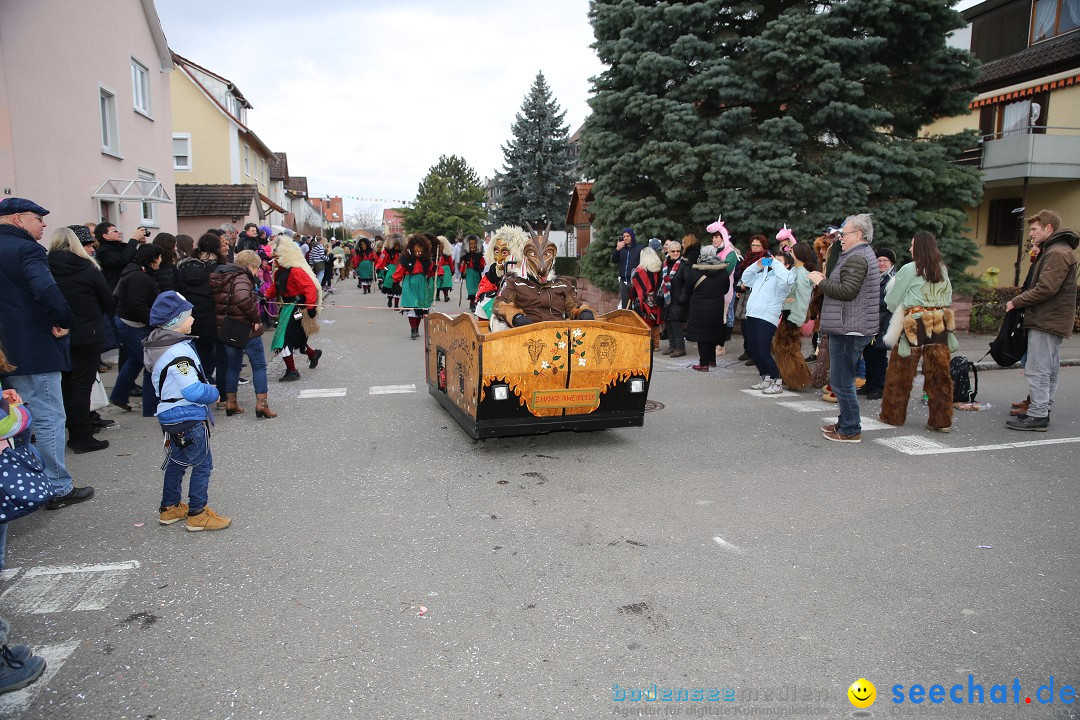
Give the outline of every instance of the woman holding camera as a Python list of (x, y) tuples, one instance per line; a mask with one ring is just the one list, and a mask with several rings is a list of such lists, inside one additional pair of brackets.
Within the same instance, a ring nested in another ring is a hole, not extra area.
[(766, 254), (746, 269), (742, 276), (742, 284), (749, 288), (746, 319), (742, 322), (747, 349), (761, 376), (761, 381), (750, 388), (770, 395), (783, 393), (783, 388), (779, 370), (771, 354), (771, 344), (778, 325), (785, 300), (795, 282), (795, 275), (788, 270), (786, 256), (775, 257)]

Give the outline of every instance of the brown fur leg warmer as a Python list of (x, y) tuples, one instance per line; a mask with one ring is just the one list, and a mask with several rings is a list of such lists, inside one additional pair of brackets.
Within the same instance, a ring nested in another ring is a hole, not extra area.
[(908, 403), (913, 383), (917, 370), (921, 349), (917, 347), (912, 347), (910, 357), (900, 357), (895, 346), (891, 352), (886, 374), (882, 403), (882, 409), (878, 419), (887, 424), (897, 426), (901, 426), (905, 423)]
[(951, 426), (953, 418), (953, 383), (949, 367), (950, 355), (947, 345), (935, 344), (923, 347), (923, 373), (925, 377), (925, 391), (928, 395), (929, 413), (928, 426), (935, 428), (946, 428)]
[(829, 344), (827, 335), (821, 335), (819, 339), (819, 344), (817, 354), (817, 361), (811, 377), (811, 386), (818, 388), (822, 388), (828, 383), (829, 379), (830, 362), (829, 355)]
[(802, 353), (802, 336), (799, 328), (786, 320), (781, 320), (773, 337), (771, 348), (771, 352), (779, 370), (784, 384), (791, 390), (801, 390), (809, 386), (811, 379), (810, 371)]

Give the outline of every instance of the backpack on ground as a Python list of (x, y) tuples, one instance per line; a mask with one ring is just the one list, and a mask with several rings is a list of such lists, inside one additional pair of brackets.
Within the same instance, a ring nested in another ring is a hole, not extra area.
[(949, 368), (953, 383), (953, 401), (966, 403), (975, 402), (978, 388), (977, 367), (964, 356), (956, 356), (950, 361)]

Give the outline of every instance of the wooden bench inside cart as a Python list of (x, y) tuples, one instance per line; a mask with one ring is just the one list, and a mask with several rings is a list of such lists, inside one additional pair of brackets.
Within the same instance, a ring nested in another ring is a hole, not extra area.
[(468, 312), (453, 316), (431, 312), (425, 319), (426, 374), (430, 392), (473, 439), (504, 436), (537, 434), (563, 430), (585, 431), (610, 428), (642, 426), (652, 369), (651, 330), (635, 312), (617, 310), (590, 321), (549, 321), (493, 332)]

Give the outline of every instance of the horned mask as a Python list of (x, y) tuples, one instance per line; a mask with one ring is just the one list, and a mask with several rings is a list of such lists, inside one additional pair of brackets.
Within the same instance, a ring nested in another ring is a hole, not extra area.
[(541, 282), (552, 279), (554, 272), (554, 264), (557, 253), (557, 245), (549, 239), (547, 232), (541, 233), (533, 232), (525, 244), (522, 253), (522, 274)]

